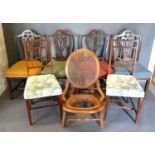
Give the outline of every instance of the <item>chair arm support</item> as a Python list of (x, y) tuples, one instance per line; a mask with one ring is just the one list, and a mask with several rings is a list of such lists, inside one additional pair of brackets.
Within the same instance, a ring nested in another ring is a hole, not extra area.
[(97, 89), (100, 95), (99, 99), (102, 103), (105, 97), (105, 95), (102, 90), (100, 86), (100, 83), (98, 79), (96, 83)]
[(69, 84), (68, 79), (66, 82), (64, 91), (62, 93), (62, 98), (61, 98), (63, 102), (66, 102), (67, 101), (66, 94), (68, 90), (69, 86)]

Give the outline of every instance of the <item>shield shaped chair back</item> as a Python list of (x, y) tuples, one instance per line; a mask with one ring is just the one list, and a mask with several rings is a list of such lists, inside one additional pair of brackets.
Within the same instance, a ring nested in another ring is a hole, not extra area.
[(106, 60), (108, 59), (109, 46), (110, 40), (110, 36), (107, 34), (102, 30), (96, 29), (92, 29), (94, 30), (90, 30), (86, 35), (81, 35), (79, 38), (79, 47), (82, 48), (86, 48), (94, 52), (99, 58), (99, 59)]
[(66, 61), (68, 56), (69, 56), (69, 55), (74, 49), (74, 38), (71, 32), (66, 30), (58, 29), (60, 30), (57, 30), (54, 34), (50, 35), (48, 35), (48, 37), (51, 41), (53, 46), (51, 47), (53, 48), (52, 51), (52, 58), (55, 60), (62, 61)]

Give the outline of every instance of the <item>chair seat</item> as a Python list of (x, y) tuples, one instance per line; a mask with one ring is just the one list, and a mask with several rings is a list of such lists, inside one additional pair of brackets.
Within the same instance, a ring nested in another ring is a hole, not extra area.
[[(100, 77), (104, 77), (108, 75), (108, 71), (109, 67), (108, 63), (102, 60), (100, 62)], [(113, 71), (114, 70), (110, 69), (110, 73), (113, 73)]]
[(143, 89), (134, 76), (130, 75), (123, 75), (113, 74), (109, 74), (107, 78), (106, 93), (107, 96), (112, 96), (133, 97), (144, 97), (144, 91)]
[(44, 97), (57, 96), (61, 94), (62, 94), (62, 90), (55, 76), (51, 74), (47, 74), (49, 75), (42, 75), (32, 76), (28, 77), (25, 88), (24, 93), (24, 99), (31, 99), (40, 98)]
[[(26, 61), (19, 61), (17, 62), (12, 66), (5, 72), (5, 77), (9, 77), (13, 78), (16, 77), (20, 77), (24, 78), (28, 77), (27, 67), (26, 65)], [(30, 71), (30, 75), (36, 75), (40, 73), (41, 69), (42, 68), (35, 68), (28, 70)], [(42, 65), (43, 64), (39, 61), (29, 61), (28, 64), (30, 67), (33, 66), (38, 66), (38, 67)]]
[[(65, 67), (66, 63), (66, 61), (53, 61), (54, 71), (54, 75), (57, 77), (66, 77)], [(104, 61), (100, 61), (100, 77), (104, 77), (108, 75), (108, 63)], [(44, 68), (41, 72), (41, 74), (51, 74), (51, 69), (48, 67)], [(112, 68), (110, 72), (111, 73), (113, 73)]]
[[(135, 70), (135, 74), (133, 75), (137, 78), (146, 78), (150, 79), (152, 77), (152, 73), (145, 67), (141, 64), (137, 62), (136, 65)], [(114, 70), (116, 74), (120, 74), (131, 75), (132, 74), (132, 70), (130, 69), (128, 69), (120, 67), (114, 67)]]
[[(65, 77), (64, 78), (67, 76), (66, 75), (65, 69), (66, 61), (53, 61), (54, 73), (53, 73), (56, 77), (61, 78)], [(41, 72), (41, 74), (44, 74), (42, 75), (47, 74), (51, 74), (51, 69), (48, 67), (44, 68)]]
[(103, 104), (100, 102), (98, 98), (92, 95), (86, 94), (78, 94), (71, 96), (67, 101), (67, 102), (63, 104), (63, 109), (68, 112), (82, 114), (95, 113), (103, 110)]

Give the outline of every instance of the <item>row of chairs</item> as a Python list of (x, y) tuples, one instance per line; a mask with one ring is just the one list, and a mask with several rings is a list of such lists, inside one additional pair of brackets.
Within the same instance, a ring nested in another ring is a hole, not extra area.
[[(101, 89), (99, 80), (100, 70), (100, 65), (99, 60), (96, 54), (89, 50), (85, 49), (78, 49), (72, 52), (69, 56), (67, 60), (65, 68), (67, 79), (65, 84), (65, 88), (63, 92), (56, 78), (53, 74), (53, 65), (52, 57), (51, 44), (49, 40), (34, 40), (32, 41), (24, 41), (24, 50), (28, 75), (29, 76), (26, 85), (24, 93), (24, 97), (26, 101), (26, 104), (30, 125), (32, 125), (32, 120), (31, 111), (37, 109), (53, 106), (53, 104), (40, 106), (33, 105), (38, 101), (45, 101), (45, 99), (53, 96), (57, 97), (57, 102), (60, 106), (60, 112), (62, 120), (62, 126), (65, 127), (67, 120), (82, 121), (99, 121), (101, 128), (105, 127), (104, 126), (104, 121), (106, 120), (107, 114), (109, 107), (109, 102), (126, 102), (130, 103), (132, 107), (129, 107), (120, 105), (115, 107), (129, 110), (133, 110), (136, 114), (136, 119), (133, 119), (138, 123), (142, 106), (142, 102), (144, 97), (144, 91), (134, 76), (129, 75), (111, 74), (110, 69), (109, 68), (108, 75), (106, 85), (106, 93)], [(134, 70), (134, 65), (137, 58), (138, 48), (138, 41), (132, 40), (124, 40), (116, 39), (111, 41), (109, 67), (120, 66), (125, 65), (126, 67), (130, 67)], [(89, 118), (81, 117), (74, 117), (68, 116), (68, 113), (78, 114), (82, 115), (91, 114), (91, 115), (97, 113), (97, 117), (87, 117)], [(50, 73), (42, 75), (42, 71), (47, 68), (51, 69)], [(138, 98), (138, 105), (136, 109), (134, 103), (133, 98)], [(114, 49), (117, 49), (117, 53), (120, 47), (119, 53), (113, 55)], [(86, 89), (90, 90), (90, 92), (85, 93)], [(103, 102), (106, 95), (106, 103)], [(117, 45), (121, 42), (124, 45)], [(131, 46), (131, 43), (135, 43), (135, 44)], [(77, 89), (82, 91), (78, 92)], [(50, 59), (47, 59), (49, 55)]]
[[(72, 51), (67, 60), (67, 62), (63, 59), (53, 60), (53, 51), (50, 39), (44, 40), (38, 39), (34, 40), (28, 39), (23, 39), (24, 54), (25, 60), (20, 62), (20, 67), (21, 71), (25, 71), (24, 78), (31, 77), (31, 76), (35, 78), (27, 81), (27, 83), (31, 83), (26, 85), (24, 93), (24, 98), (26, 99), (26, 103), (29, 119), (30, 124), (32, 125), (31, 110), (47, 107), (52, 105), (48, 105), (31, 107), (38, 97), (44, 100), (45, 97), (58, 96), (57, 102), (59, 102), (62, 118), (62, 126), (65, 126), (67, 120), (74, 120), (79, 121), (83, 120), (90, 121), (99, 121), (102, 128), (106, 119), (109, 106), (109, 102), (122, 102), (119, 97), (125, 101), (130, 103), (132, 107), (128, 107), (120, 105), (115, 107), (119, 108), (135, 110), (136, 116), (135, 122), (138, 122), (142, 105), (144, 95), (144, 91), (139, 84), (136, 79), (136, 74), (137, 70), (136, 66), (140, 51), (139, 50), (141, 42), (140, 36), (134, 35), (129, 33), (125, 39), (120, 35), (115, 35), (110, 41), (110, 47), (108, 59), (107, 58), (108, 62), (105, 61), (104, 56), (100, 58), (97, 53), (99, 50), (94, 46), (100, 44), (95, 41), (96, 40), (91, 38), (89, 43), (87, 39), (87, 44), (94, 48), (94, 51), (92, 50), (80, 49), (76, 51)], [(55, 76), (50, 75), (55, 73), (54, 71), (56, 67), (60, 67), (59, 62), (63, 62), (63, 66), (65, 74), (66, 75), (59, 78), (66, 78), (67, 80), (65, 88), (62, 95), (60, 95), (62, 91), (55, 77)], [(66, 113), (86, 114), (99, 113), (99, 118), (87, 118), (83, 119), (77, 118), (68, 118)], [(74, 95), (76, 88), (81, 89), (90, 89), (91, 96), (86, 95), (82, 94)], [(101, 89), (100, 84), (104, 76), (108, 75), (106, 83), (106, 92)], [(36, 88), (32, 88), (32, 86), (35, 81), (39, 81), (39, 83), (43, 84), (41, 91), (46, 90), (43, 92), (37, 92), (41, 90)], [(80, 102), (89, 102), (92, 107), (82, 108), (78, 106)], [(61, 46), (60, 51), (64, 50), (64, 45), (62, 37), (57, 44)], [(51, 79), (55, 81), (54, 89), (49, 84), (47, 79)], [(135, 108), (132, 98), (138, 98), (138, 104), (137, 108)], [(97, 89), (101, 97), (94, 98), (94, 94), (97, 94), (93, 91)], [(74, 96), (67, 99), (66, 95), (69, 88), (71, 89), (69, 92), (69, 96)], [(103, 77), (101, 74), (102, 69), (107, 72)], [(102, 102), (104, 101), (105, 95), (106, 94), (106, 102), (103, 106)], [(40, 78), (34, 76), (42, 74)], [(102, 67), (102, 63), (106, 64), (106, 66)], [(126, 74), (122, 76), (117, 74)], [(10, 77), (6, 76), (8, 81)], [(102, 114), (105, 109), (105, 115)], [(117, 99), (112, 98), (117, 96)], [(142, 78), (143, 81), (147, 79)], [(9, 69), (10, 71), (14, 66)], [(100, 80), (100, 82), (98, 81), (98, 77)], [(151, 73), (147, 70), (149, 74)], [(92, 54), (93, 51), (95, 54)], [(21, 75), (20, 78), (23, 78)], [(37, 80), (40, 79), (41, 81)]]
[[(112, 69), (108, 67), (109, 57), (110, 51), (109, 53), (110, 41), (110, 36), (104, 32), (105, 31), (93, 29), (85, 35), (79, 35), (78, 38), (78, 45), (76, 48), (84, 48), (88, 49), (92, 51), (97, 55), (100, 60), (100, 80), (102, 83), (102, 87), (104, 84), (104, 77), (106, 77), (108, 73), (108, 69), (110, 69), (110, 72), (120, 73), (133, 75), (139, 80), (145, 80), (146, 82), (144, 90), (145, 90), (145, 94), (146, 94), (152, 75), (152, 73), (145, 67), (140, 63), (138, 61), (140, 53), (142, 42), (141, 36), (137, 35), (131, 30), (126, 30), (117, 35), (112, 36), (111, 38), (115, 39), (134, 40), (138, 40), (139, 42), (137, 48), (138, 48), (138, 52), (134, 64), (133, 68), (126, 66), (123, 70), (122, 68), (126, 65), (121, 65), (116, 67)], [(29, 40), (47, 39), (47, 38), (51, 40), (52, 46), (52, 50), (53, 68), (54, 68), (53, 72), (56, 77), (60, 79), (66, 79), (65, 66), (65, 65), (67, 58), (71, 52), (75, 50), (75, 37), (74, 36), (71, 32), (63, 30), (57, 30), (54, 34), (50, 35), (40, 35), (36, 34), (30, 30), (24, 30), (20, 35), (16, 36), (16, 40), (18, 44), (18, 45), (22, 45), (22, 41)], [(24, 60), (25, 58), (23, 50), (23, 46), (18, 46), (19, 52), (23, 60), (17, 62), (12, 66), (5, 72), (5, 76), (7, 80), (8, 88), (11, 98), (13, 98), (13, 91), (17, 89), (20, 84), (20, 83), (14, 88), (12, 88), (11, 81), (11, 79), (26, 79), (27, 77), (27, 72), (25, 62)], [(45, 74), (50, 73), (50, 69), (46, 69), (42, 72)], [(115, 48), (115, 57), (117, 53), (117, 59), (119, 55), (119, 50)], [(123, 44), (121, 41), (119, 44), (121, 47)], [(131, 46), (135, 44), (135, 42), (133, 43), (127, 43), (132, 45)], [(120, 53), (121, 57), (123, 56)]]

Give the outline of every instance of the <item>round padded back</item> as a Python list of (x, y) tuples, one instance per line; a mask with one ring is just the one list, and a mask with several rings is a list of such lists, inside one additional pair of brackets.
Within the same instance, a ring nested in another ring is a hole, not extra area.
[(86, 49), (78, 49), (71, 53), (67, 60), (66, 65), (66, 72), (67, 78), (72, 85), (76, 88), (84, 89), (89, 87), (96, 82), (99, 77), (100, 70), (100, 66), (98, 58), (94, 53)]

